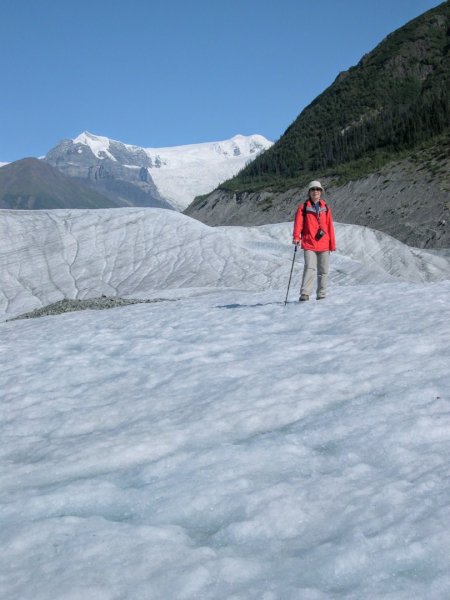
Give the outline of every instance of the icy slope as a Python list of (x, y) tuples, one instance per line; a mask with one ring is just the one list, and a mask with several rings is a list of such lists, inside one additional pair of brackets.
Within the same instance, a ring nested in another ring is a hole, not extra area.
[(156, 149), (146, 149), (149, 155), (158, 157), (160, 167), (151, 169), (150, 173), (161, 194), (170, 201), (173, 205), (181, 210), (185, 208), (198, 196), (211, 192), (221, 183), (233, 177), (259, 154), (273, 144), (261, 135), (246, 136), (238, 135), (226, 141)]
[[(232, 227), (212, 228), (179, 213), (158, 209), (134, 209), (105, 210), (0, 211), (0, 312), (1, 318), (12, 317), (65, 298), (86, 298), (98, 296), (149, 297), (164, 295), (178, 297), (199, 289), (229, 288), (247, 290), (286, 289), (293, 252), (290, 223), (250, 228)], [(450, 278), (450, 258), (410, 248), (385, 235), (365, 228), (337, 224), (338, 253), (333, 254), (331, 264), (331, 285), (385, 282), (397, 279), (408, 281), (432, 281)], [(297, 294), (302, 268), (302, 257), (299, 251), (293, 279), (293, 295)]]

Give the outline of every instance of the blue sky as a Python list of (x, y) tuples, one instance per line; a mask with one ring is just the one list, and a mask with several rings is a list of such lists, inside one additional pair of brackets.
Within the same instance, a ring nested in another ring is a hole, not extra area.
[(0, 97), (0, 161), (11, 161), (28, 156), (41, 156), (62, 139), (71, 138), (86, 130), (128, 143), (149, 147), (160, 147), (227, 139), (238, 133), (245, 134), (259, 133), (275, 141), (306, 106), (334, 80), (338, 73), (357, 63), (363, 54), (373, 49), (387, 34), (441, 2), (430, 0), (236, 0), (82, 0), (0, 0), (0, 55), (2, 59)]

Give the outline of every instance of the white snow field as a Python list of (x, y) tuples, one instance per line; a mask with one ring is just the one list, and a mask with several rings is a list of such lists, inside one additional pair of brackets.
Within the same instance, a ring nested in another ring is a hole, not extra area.
[[(289, 303), (283, 306), (292, 258), (291, 224), (246, 228), (210, 228), (177, 213), (155, 209), (118, 209), (107, 211), (0, 212), (0, 280), (2, 321), (0, 325), (0, 598), (7, 600), (373, 600), (449, 599), (450, 595), (450, 257), (412, 249), (369, 229), (337, 224), (338, 253), (332, 255), (329, 294), (325, 301), (296, 302), (303, 260), (297, 257)], [(6, 319), (65, 297), (85, 298), (103, 294), (168, 300), (154, 303), (12, 321)]]

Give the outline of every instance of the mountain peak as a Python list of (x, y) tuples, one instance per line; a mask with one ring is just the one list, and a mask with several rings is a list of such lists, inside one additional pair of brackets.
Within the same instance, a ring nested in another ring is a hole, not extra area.
[(112, 154), (109, 152), (110, 142), (109, 138), (102, 136), (98, 136), (87, 131), (84, 131), (71, 141), (75, 144), (81, 144), (89, 147), (93, 154), (98, 158), (105, 158), (107, 157), (113, 160), (115, 160)]

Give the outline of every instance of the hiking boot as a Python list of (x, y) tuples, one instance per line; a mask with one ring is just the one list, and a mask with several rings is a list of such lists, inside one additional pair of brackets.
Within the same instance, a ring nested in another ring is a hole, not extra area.
[(325, 295), (323, 294), (317, 296), (317, 300), (325, 299)]
[(309, 299), (309, 295), (305, 294), (301, 294), (299, 300), (300, 301), (308, 301)]

